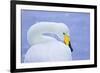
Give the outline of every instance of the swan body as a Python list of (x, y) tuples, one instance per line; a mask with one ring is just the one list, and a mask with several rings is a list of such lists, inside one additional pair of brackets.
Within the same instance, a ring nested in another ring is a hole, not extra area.
[(47, 22), (40, 22), (38, 23), (37, 23), (31, 26), (28, 31), (27, 34), (27, 39), (31, 47), (30, 47), (25, 55), (24, 63), (25, 62), (45, 62), (50, 61), (48, 62), (53, 61), (65, 61), (72, 60), (72, 58), (70, 48), (69, 46), (64, 44), (63, 42), (59, 41), (55, 38), (48, 36), (43, 35), (43, 33), (55, 33), (59, 38), (60, 39), (63, 41), (64, 38), (63, 31), (65, 34), (66, 32), (69, 37), (69, 31), (68, 27), (64, 24), (63, 23)]
[[(33, 45), (28, 51), (26, 55), (25, 62), (41, 62), (56, 61), (64, 61), (71, 60), (72, 59), (71, 54), (71, 52), (68, 46), (67, 48), (66, 45), (65, 45), (60, 42), (56, 41), (53, 41), (51, 42), (41, 44)], [(44, 45), (46, 46), (43, 46)]]

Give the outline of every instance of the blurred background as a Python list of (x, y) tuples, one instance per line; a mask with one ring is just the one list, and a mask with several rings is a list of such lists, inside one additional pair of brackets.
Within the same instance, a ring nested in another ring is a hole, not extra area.
[(29, 28), (37, 22), (41, 22), (42, 21), (62, 23), (66, 24), (69, 28), (70, 32), (71, 44), (74, 51), (72, 52), (72, 56), (73, 60), (86, 60), (90, 58), (90, 15), (89, 13), (69, 12), (55, 12), (49, 11), (51, 12), (47, 11), (42, 11), (26, 10), (21, 10), (21, 28), (22, 30), (21, 35), (22, 33), (21, 37), (22, 41), (21, 39), (22, 43), (21, 50), (21, 58), (22, 56), (21, 60), (22, 58), (21, 62), (23, 62), (24, 58), (24, 56), (29, 48), (32, 47), (28, 44), (27, 37), (27, 32)]

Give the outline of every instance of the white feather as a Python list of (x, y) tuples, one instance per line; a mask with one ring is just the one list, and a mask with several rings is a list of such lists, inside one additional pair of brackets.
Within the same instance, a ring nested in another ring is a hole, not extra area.
[(69, 47), (64, 44), (64, 43), (57, 40), (55, 40), (57, 39), (52, 37), (46, 36), (44, 36), (43, 33), (49, 33), (47, 32), (54, 33), (62, 40), (64, 39), (64, 37), (63, 32), (67, 33), (69, 36), (69, 30), (67, 26), (63, 23), (49, 22), (39, 22), (35, 24), (30, 27), (27, 33), (27, 38), (30, 45), (31, 46), (27, 52), (25, 56), (24, 62), (36, 62), (51, 61), (63, 61), (72, 60), (71, 52)]
[(25, 58), (24, 62), (41, 62), (56, 61), (65, 61), (72, 60), (71, 52), (69, 47), (60, 42), (56, 41), (51, 41), (53, 42), (49, 42), (41, 44), (34, 45), (30, 48), (25, 56)]

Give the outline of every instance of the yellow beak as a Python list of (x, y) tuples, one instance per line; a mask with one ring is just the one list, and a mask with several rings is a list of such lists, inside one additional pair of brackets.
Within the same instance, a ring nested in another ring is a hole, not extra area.
[(64, 37), (64, 41), (65, 45), (69, 45), (70, 41), (70, 37), (69, 36), (65, 34)]

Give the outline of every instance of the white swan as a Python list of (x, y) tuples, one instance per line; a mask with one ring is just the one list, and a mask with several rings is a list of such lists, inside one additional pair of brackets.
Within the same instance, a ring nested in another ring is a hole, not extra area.
[[(31, 46), (27, 52), (25, 56), (24, 62), (40, 62), (55, 61), (63, 61), (72, 60), (71, 51), (72, 48), (70, 49), (71, 44), (70, 46), (69, 30), (67, 26), (63, 23), (49, 22), (39, 22), (35, 24), (30, 27), (27, 33), (27, 38), (30, 45)], [(43, 34), (45, 33), (56, 34), (56, 35), (60, 40), (59, 42), (56, 38), (49, 36)]]

